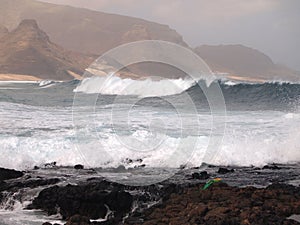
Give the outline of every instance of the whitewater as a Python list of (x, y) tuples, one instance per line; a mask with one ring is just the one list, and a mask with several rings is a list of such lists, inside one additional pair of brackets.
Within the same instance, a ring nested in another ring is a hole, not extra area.
[[(220, 85), (225, 99), (226, 111), (212, 115), (205, 95), (195, 81), (184, 79), (168, 79), (157, 81), (146, 79), (137, 81), (115, 77), (107, 83), (102, 77), (95, 77), (81, 81), (59, 82), (49, 81), (26, 83), (17, 83), (1, 82), (0, 87), (0, 143), (1, 149), (0, 166), (15, 169), (27, 169), (53, 162), (63, 166), (70, 166), (81, 164), (93, 168), (99, 167), (108, 168), (123, 165), (127, 168), (137, 166), (160, 168), (178, 168), (184, 165), (189, 167), (198, 166), (204, 163), (217, 165), (246, 166), (260, 166), (270, 163), (292, 164), (300, 161), (300, 113), (299, 109), (300, 95), (300, 85), (286, 82), (252, 83), (237, 83), (233, 81), (213, 81)], [(213, 134), (222, 141), (211, 153), (207, 150)], [(212, 126), (213, 120), (219, 119), (225, 123)], [(91, 97), (96, 99), (93, 105), (86, 104)], [(103, 82), (101, 88), (95, 84)], [(75, 106), (73, 98), (77, 98)], [(191, 101), (187, 102), (187, 96)], [(128, 160), (134, 163), (128, 164)]]

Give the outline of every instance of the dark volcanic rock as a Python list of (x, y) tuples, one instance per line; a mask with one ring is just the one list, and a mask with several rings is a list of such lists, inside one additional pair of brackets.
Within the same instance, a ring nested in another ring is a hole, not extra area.
[(78, 169), (84, 169), (84, 166), (80, 164), (78, 164), (74, 166), (74, 169), (80, 170)]
[(22, 177), (24, 175), (23, 172), (18, 171), (9, 169), (1, 168), (0, 169), (0, 181), (6, 180), (13, 179), (20, 177)]
[(217, 173), (222, 174), (230, 173), (234, 172), (234, 169), (231, 169), (223, 168), (222, 167), (218, 169), (220, 170), (217, 171)]
[(198, 185), (190, 188), (185, 188), (181, 194), (173, 194), (160, 205), (147, 210), (137, 217), (129, 217), (124, 224), (143, 224), (147, 225), (166, 224), (180, 225), (185, 224), (206, 224), (210, 225), (220, 224), (237, 225), (242, 224), (246, 225), (253, 224), (257, 225), (274, 224), (298, 224), (294, 221), (286, 219), (289, 215), (300, 213), (300, 188), (293, 187), (289, 185), (279, 184), (272, 185), (265, 189), (259, 189), (252, 187), (241, 188), (228, 186), (224, 183), (217, 183), (206, 190), (201, 190), (202, 185)]
[(133, 201), (133, 197), (129, 193), (122, 190), (105, 191), (108, 183), (104, 181), (103, 182), (78, 186), (69, 185), (62, 187), (55, 186), (42, 190), (38, 197), (33, 200), (32, 204), (28, 206), (28, 209), (41, 209), (45, 211), (50, 215), (58, 213), (57, 209), (59, 206), (59, 211), (64, 219), (70, 218), (72, 216), (77, 214), (88, 217), (90, 219), (95, 219), (104, 218), (108, 210), (107, 208), (114, 212), (114, 217), (121, 218), (130, 211)]
[(66, 224), (67, 225), (87, 225), (91, 224), (89, 218), (84, 216), (79, 215), (75, 215), (71, 217)]
[(19, 181), (10, 183), (2, 182), (0, 184), (0, 191), (8, 191), (15, 192), (22, 188), (34, 188), (42, 186), (51, 185), (58, 183), (60, 180), (57, 178), (51, 178), (49, 179), (31, 179), (23, 181)]
[(196, 172), (192, 174), (192, 179), (196, 179), (203, 180), (207, 179), (211, 176), (205, 171), (203, 171), (199, 173)]

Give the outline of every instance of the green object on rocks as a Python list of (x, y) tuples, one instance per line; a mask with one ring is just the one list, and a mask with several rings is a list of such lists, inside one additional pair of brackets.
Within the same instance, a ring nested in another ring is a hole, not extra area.
[(214, 183), (220, 182), (222, 179), (220, 178), (217, 178), (210, 180), (203, 186), (202, 190), (205, 190), (209, 187)]

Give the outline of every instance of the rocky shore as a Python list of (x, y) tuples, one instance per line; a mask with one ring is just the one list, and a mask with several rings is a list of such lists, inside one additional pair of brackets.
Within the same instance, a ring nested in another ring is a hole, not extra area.
[[(203, 186), (213, 175), (205, 171), (193, 172), (189, 170), (183, 175), (187, 180), (183, 182), (171, 182), (170, 180), (157, 184), (146, 186), (128, 186), (108, 181), (100, 177), (94, 177), (88, 170), (89, 178), (76, 184), (62, 185), (62, 178), (54, 177), (43, 178), (39, 176), (35, 177), (33, 173), (29, 176), (28, 172), (21, 172), (13, 170), (0, 169), (0, 199), (3, 204), (9, 193), (16, 193), (27, 188), (32, 189), (38, 187), (42, 190), (35, 196), (33, 200), (26, 208), (30, 210), (42, 210), (50, 216), (59, 214), (66, 225), (94, 225), (105, 224), (149, 225), (168, 224), (172, 225), (195, 224), (222, 224), (230, 225), (241, 224), (246, 225), (285, 224), (300, 224), (297, 220), (288, 219), (291, 215), (300, 214), (300, 188), (283, 182), (276, 182), (263, 188), (256, 188), (252, 186), (239, 187), (226, 184), (225, 180), (212, 184), (208, 189), (202, 190)], [(221, 176), (237, 176), (239, 171), (229, 168), (212, 168)], [(275, 171), (281, 167), (268, 167), (259, 169), (253, 167), (252, 171), (261, 170)], [(48, 221), (43, 225), (51, 225)]]
[(219, 183), (206, 190), (202, 190), (202, 185), (198, 185), (194, 187), (184, 189), (182, 193), (178, 194), (171, 194), (170, 198), (161, 204), (146, 211), (141, 215), (134, 215), (127, 219), (125, 224), (141, 224), (148, 225), (167, 224), (174, 225), (185, 224), (236, 225), (240, 224), (247, 225), (253, 224), (257, 225), (276, 224), (300, 224), (298, 222), (286, 219), (289, 216), (300, 212), (300, 189), (289, 185), (277, 184), (273, 184), (264, 189), (259, 189), (252, 187), (241, 188), (228, 186), (226, 183)]

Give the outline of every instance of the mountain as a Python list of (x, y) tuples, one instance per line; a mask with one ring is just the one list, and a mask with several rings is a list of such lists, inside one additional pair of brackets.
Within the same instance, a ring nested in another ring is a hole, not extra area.
[(150, 39), (155, 39), (164, 40), (187, 46), (180, 35), (174, 30), (169, 28), (168, 26), (136, 18), (111, 14), (67, 6), (58, 5), (30, 0), (0, 0), (0, 23), (10, 30), (15, 28), (22, 19), (34, 19), (38, 22), (40, 27), (48, 34), (52, 41), (68, 49), (85, 53), (91, 53), (99, 55), (104, 52), (123, 43), (139, 40)]
[[(179, 34), (168, 26), (136, 18), (111, 14), (89, 10), (29, 0), (0, 0), (0, 73), (13, 73), (37, 76), (43, 79), (72, 79), (70, 72), (81, 74), (94, 58), (108, 50), (121, 44), (139, 40), (159, 39), (176, 43), (183, 46), (188, 47)], [(265, 79), (299, 80), (300, 75), (290, 69), (272, 62), (270, 58), (257, 50), (240, 45), (226, 45), (212, 46), (204, 45), (193, 49), (197, 54), (206, 61), (213, 71), (218, 72), (228, 73), (231, 78), (264, 80)], [(178, 69), (156, 64), (149, 63), (141, 65), (134, 65), (124, 70), (124, 74), (139, 78), (154, 75), (175, 78), (186, 76)], [(37, 21), (41, 29), (30, 20), (17, 26), (24, 19), (33, 19)]]
[(74, 74), (82, 74), (85, 68), (92, 62), (93, 58), (67, 50), (51, 42), (47, 34), (39, 28), (35, 20), (23, 20), (17, 28), (10, 32), (3, 35), (0, 39), (0, 74), (6, 74), (5, 77), (9, 74), (30, 75), (40, 79), (44, 79), (67, 80), (74, 79)]
[(270, 57), (259, 51), (242, 45), (219, 45), (217, 46), (203, 45), (194, 49), (194, 50), (210, 67), (214, 72), (219, 72), (228, 73), (232, 77), (238, 77), (262, 79), (281, 79), (283, 78), (291, 80), (299, 80), (299, 73), (296, 72), (286, 67), (280, 65), (274, 64)]

